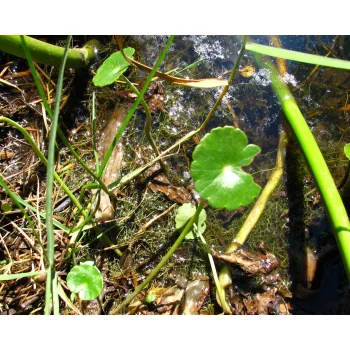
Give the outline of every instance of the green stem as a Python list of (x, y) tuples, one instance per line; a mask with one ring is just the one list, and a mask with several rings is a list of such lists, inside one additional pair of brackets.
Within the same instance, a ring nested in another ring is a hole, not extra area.
[[(39, 214), (45, 221), (47, 216), (44, 214), (46, 213), (38, 212), (37, 208), (36, 208), (28, 203), (28, 202), (24, 200), (19, 196), (10, 190), (0, 175), (0, 184), (6, 191), (14, 201), (18, 204), (19, 208), (21, 208), (20, 204), (21, 205), (33, 211), (34, 212)], [(67, 228), (66, 226), (62, 224), (58, 221), (54, 219), (53, 223), (54, 223), (55, 226), (61, 230), (66, 233), (70, 233), (72, 230), (71, 228)], [(21, 210), (26, 217), (25, 211), (23, 212), (24, 209)], [(26, 216), (27, 220), (29, 219)]]
[(93, 92), (92, 101), (92, 123), (93, 143), (93, 148), (95, 160), (96, 168), (96, 173), (100, 172), (99, 171), (99, 160), (97, 148), (97, 141), (96, 136), (97, 132), (96, 125), (96, 94), (97, 93)]
[(171, 248), (159, 263), (152, 271), (149, 276), (145, 280), (145, 281), (140, 284), (131, 295), (126, 298), (120, 305), (112, 311), (112, 314), (117, 314), (133, 300), (152, 280), (156, 277), (158, 273), (164, 266), (180, 245), (187, 234), (192, 228), (193, 224), (197, 222), (200, 213), (204, 206), (205, 201), (201, 200), (195, 213), (192, 217), (188, 222), (178, 238), (175, 242)]
[[(150, 112), (147, 104), (143, 97), (141, 99), (141, 103), (145, 111), (146, 118), (145, 131), (146, 136), (150, 144), (157, 156), (161, 155), (156, 144), (150, 132), (150, 129), (152, 120)], [(126, 82), (130, 89), (138, 96), (140, 93), (136, 87), (123, 75), (122, 74), (122, 79)], [(167, 173), (167, 169), (165, 164), (161, 158), (159, 162), (162, 168), (163, 172)]]
[(16, 204), (23, 214), (27, 220), (30, 227), (33, 232), (33, 233), (37, 238), (37, 234), (33, 223), (31, 219), (22, 205), (18, 200), (18, 196), (9, 188), (0, 173), (0, 183), (1, 187), (3, 187), (7, 193)]
[(345, 60), (338, 59), (309, 54), (290, 50), (263, 45), (258, 44), (250, 42), (246, 44), (246, 50), (247, 50), (262, 54), (295, 61), (316, 65), (320, 65), (335, 68), (345, 69), (350, 70), (350, 62)]
[[(226, 250), (226, 253), (231, 253), (243, 245), (259, 219), (265, 208), (268, 200), (282, 178), (285, 158), (286, 146), (288, 139), (286, 134), (283, 130), (280, 136), (275, 167), (261, 193), (239, 231), (229, 246)], [(223, 290), (232, 284), (231, 274), (229, 266), (225, 264), (220, 271), (219, 276), (220, 284)], [(220, 298), (219, 291), (218, 294)]]
[(211, 119), (215, 111), (221, 102), (221, 101), (227, 92), (230, 84), (233, 79), (241, 61), (241, 59), (245, 51), (245, 46), (247, 42), (248, 38), (248, 36), (244, 36), (244, 37), (241, 49), (238, 56), (234, 66), (231, 72), (230, 76), (228, 80), (228, 85), (224, 87), (219, 97), (212, 108), (202, 125), (200, 127), (200, 131), (204, 130), (204, 129)]
[[(53, 119), (53, 113), (47, 101), (45, 94), (38, 77), (37, 72), (32, 59), (31, 54), (27, 47), (27, 40), (25, 36), (21, 36), (21, 41), (23, 46), (23, 50), (27, 59), (33, 78), (45, 108), (51, 120)], [(79, 156), (67, 139), (64, 134), (60, 127), (58, 125), (58, 134), (61, 139), (65, 145), (70, 151), (72, 154), (86, 171), (90, 174), (99, 185), (101, 189), (107, 193), (107, 194), (112, 195), (108, 190), (106, 185), (91, 171), (89, 167)]]
[[(25, 129), (11, 119), (4, 117), (0, 117), (0, 122), (5, 122), (11, 125), (20, 131), (26, 139), (29, 142), (36, 154), (44, 165), (47, 167), (48, 166), (48, 162), (44, 155), (43, 155), (30, 135)], [(68, 187), (62, 180), (56, 172), (55, 170), (54, 172), (54, 177), (55, 179), (63, 189), (70, 199), (71, 199), (72, 203), (80, 209), (82, 209), (82, 207), (80, 203), (73, 194)]]
[(0, 275), (0, 281), (5, 281), (22, 278), (27, 277), (33, 277), (41, 274), (43, 272), (27, 272), (25, 273), (12, 274), (6, 275)]
[(147, 90), (150, 84), (158, 69), (165, 57), (169, 49), (174, 38), (173, 34), (169, 39), (165, 47), (161, 53), (156, 63), (151, 72), (148, 76), (146, 81), (143, 87), (136, 100), (133, 104), (119, 129), (106, 154), (100, 167), (98, 175), (101, 176), (105, 168), (112, 153), (114, 148), (129, 122)]
[[(32, 58), (36, 62), (51, 66), (55, 66), (59, 67), (64, 54), (65, 48), (54, 45), (26, 36), (25, 37), (26, 43)], [(96, 54), (99, 43), (95, 40), (91, 40), (81, 49), (68, 49), (67, 64), (67, 68), (77, 68), (86, 67), (96, 59)], [(21, 36), (19, 35), (0, 35), (0, 50), (22, 58), (26, 58), (26, 55), (22, 45)]]
[(54, 236), (53, 213), (53, 186), (54, 174), (53, 170), (55, 165), (55, 146), (60, 107), (60, 103), (62, 94), (64, 71), (70, 43), (72, 37), (68, 36), (62, 62), (59, 71), (56, 94), (56, 100), (53, 118), (51, 127), (48, 150), (47, 178), (46, 181), (46, 206), (45, 206), (47, 218), (46, 217), (47, 240), (47, 255), (48, 265), (46, 282), (45, 305), (45, 314), (50, 314), (51, 304), (50, 306), (51, 299), (53, 304), (55, 315), (57, 312), (58, 305), (56, 303), (58, 299), (57, 290), (57, 286), (53, 286), (57, 281), (55, 274), (55, 259), (54, 255), (55, 251), (54, 244), (55, 239)]
[[(228, 85), (223, 91), (210, 112), (203, 123), (199, 128), (195, 130), (190, 132), (179, 140), (166, 150), (159, 155), (154, 159), (147, 164), (131, 172), (123, 177), (108, 185), (108, 189), (111, 190), (121, 187), (129, 182), (148, 168), (160, 160), (171, 151), (193, 136), (202, 131), (210, 120), (220, 102), (226, 93), (228, 88)], [(242, 47), (236, 62), (230, 76), (228, 80), (229, 84), (231, 82), (237, 70), (242, 56), (244, 52), (244, 46), (248, 38), (249, 37), (244, 37), (244, 39)], [(118, 141), (119, 137), (118, 133), (113, 143), (114, 145)], [(142, 90), (138, 98), (143, 97)], [(113, 147), (110, 152), (111, 154)], [(99, 172), (103, 171), (104, 167), (101, 171)], [(138, 100), (134, 104), (135, 104)]]
[(287, 120), (292, 129), (303, 152), (312, 174), (316, 182), (328, 214), (343, 261), (347, 275), (350, 281), (350, 228), (349, 219), (345, 208), (332, 176), (314, 137), (287, 86), (279, 76), (272, 62), (266, 58), (264, 59), (259, 55), (255, 55), (259, 65), (270, 70), (270, 78), (272, 82), (272, 86), (278, 97)]
[[(217, 294), (219, 298), (221, 306), (226, 314), (232, 314), (230, 309), (225, 299), (225, 291), (222, 287), (220, 283), (215, 265), (215, 263), (210, 251), (207, 252), (209, 261), (212, 271), (215, 285), (217, 289)], [(199, 237), (204, 245), (207, 246), (207, 244), (202, 234), (197, 229), (196, 233)]]
[(261, 193), (239, 231), (228, 248), (226, 249), (226, 253), (231, 253), (239, 247), (244, 244), (248, 236), (255, 226), (264, 210), (269, 199), (275, 189), (280, 181), (282, 177), (285, 158), (286, 147), (288, 139), (286, 134), (283, 130), (280, 136), (278, 148), (275, 167)]
[(170, 151), (176, 148), (184, 142), (192, 137), (200, 131), (200, 129), (195, 129), (197, 130), (192, 131), (187, 134), (158, 156), (149, 162), (145, 165), (138, 168), (126, 175), (112, 183), (108, 185), (109, 190), (113, 190), (113, 189), (122, 187), (128, 183), (133, 179), (139, 175), (151, 166), (167, 155)]

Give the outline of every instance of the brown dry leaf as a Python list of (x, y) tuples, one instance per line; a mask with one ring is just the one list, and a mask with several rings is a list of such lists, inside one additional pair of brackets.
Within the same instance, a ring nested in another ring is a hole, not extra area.
[(247, 309), (247, 314), (252, 315), (268, 315), (268, 305), (273, 302), (276, 297), (275, 294), (278, 288), (274, 288), (270, 290), (261, 294), (256, 294), (253, 299), (248, 299), (243, 301)]
[(307, 247), (306, 249), (305, 260), (306, 277), (307, 287), (310, 288), (312, 284), (315, 277), (317, 267), (318, 259), (317, 255), (316, 254), (311, 248)]
[(350, 111), (350, 104), (347, 104), (347, 105), (338, 109), (338, 111)]
[(170, 184), (168, 178), (163, 174), (156, 176), (152, 181), (148, 182), (148, 187), (154, 192), (158, 191), (163, 193), (171, 200), (175, 202), (183, 204), (184, 203), (190, 202), (191, 198), (191, 194), (189, 190), (183, 187), (177, 187)]
[(182, 315), (196, 315), (199, 311), (208, 295), (209, 291), (209, 280), (194, 280), (189, 283), (186, 288), (184, 298), (184, 302), (182, 310)]
[[(155, 75), (156, 76), (162, 79), (170, 82), (175, 84), (187, 87), (206, 88), (222, 87), (228, 85), (228, 81), (225, 79), (214, 78), (204, 79), (187, 79), (175, 77), (161, 72), (157, 71)], [(152, 68), (142, 63), (128, 57), (124, 54), (123, 49), (122, 36), (115, 36), (118, 43), (119, 48), (122, 52), (125, 59), (130, 63), (142, 70), (148, 73), (152, 72)]]
[(240, 249), (229, 254), (220, 254), (211, 249), (211, 254), (216, 258), (237, 265), (241, 268), (246, 272), (250, 274), (264, 273), (265, 274), (270, 272), (276, 268), (279, 264), (278, 260), (272, 253), (267, 253), (265, 257), (264, 255), (259, 256), (243, 250), (244, 249)]
[(180, 288), (176, 285), (170, 288), (159, 297), (156, 299), (155, 303), (154, 303), (157, 308), (158, 312), (163, 313), (179, 314), (178, 313), (178, 311), (180, 303), (184, 294), (184, 289)]
[(5, 160), (10, 159), (14, 157), (14, 153), (12, 152), (7, 151), (5, 150), (4, 152), (0, 152), (0, 159), (1, 159)]
[[(180, 78), (176, 77), (157, 71), (155, 75), (161, 79), (179, 85), (187, 87), (204, 88), (224, 87), (228, 85), (228, 81), (225, 79), (214, 78), (202, 79), (192, 79)], [(134, 65), (140, 69), (148, 73), (152, 72), (152, 68), (145, 65), (135, 60), (129, 58), (129, 61)]]

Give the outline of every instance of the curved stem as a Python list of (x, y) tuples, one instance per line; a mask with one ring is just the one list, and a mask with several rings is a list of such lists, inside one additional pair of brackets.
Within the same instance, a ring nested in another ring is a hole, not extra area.
[[(152, 121), (151, 114), (150, 112), (147, 104), (143, 97), (141, 99), (141, 103), (145, 111), (146, 118), (145, 131), (146, 136), (153, 150), (156, 154), (159, 157), (160, 153), (156, 144), (150, 132), (151, 123)], [(130, 89), (131, 89), (138, 97), (140, 93), (136, 87), (123, 75), (122, 74), (122, 79), (126, 82)], [(162, 168), (163, 172), (167, 173), (167, 169), (165, 164), (161, 158), (159, 161), (160, 165)]]
[(100, 167), (98, 175), (101, 176), (106, 166), (114, 148), (129, 122), (132, 117), (142, 98), (146, 92), (154, 76), (165, 57), (169, 49), (174, 38), (173, 34), (169, 39), (165, 47), (161, 53), (158, 59), (151, 72), (148, 76), (146, 81), (142, 89), (125, 118), (109, 148), (106, 154)]
[(204, 129), (211, 119), (215, 111), (221, 102), (221, 101), (227, 92), (229, 88), (229, 85), (233, 79), (238, 68), (242, 57), (244, 52), (245, 52), (245, 46), (247, 42), (249, 36), (245, 36), (243, 40), (243, 43), (240, 51), (234, 66), (231, 72), (230, 76), (228, 80), (228, 85), (224, 87), (219, 97), (212, 108), (202, 125), (200, 127), (200, 131), (204, 130)]
[(203, 208), (206, 201), (201, 200), (195, 213), (192, 217), (188, 222), (178, 238), (175, 242), (171, 248), (159, 263), (152, 271), (148, 277), (137, 287), (133, 293), (129, 296), (110, 313), (117, 314), (133, 300), (157, 275), (158, 273), (164, 266), (180, 245), (187, 234), (192, 228), (193, 224), (197, 222), (200, 213)]

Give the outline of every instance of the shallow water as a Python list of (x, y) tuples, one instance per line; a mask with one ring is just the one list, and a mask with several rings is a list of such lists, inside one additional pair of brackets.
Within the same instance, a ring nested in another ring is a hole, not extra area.
[[(274, 286), (279, 283), (291, 289), (291, 284), (303, 284), (302, 273), (304, 266), (303, 248), (311, 247), (318, 253), (335, 244), (322, 204), (297, 145), (291, 141), (288, 153), (285, 177), (271, 199), (262, 217), (247, 241), (247, 247), (255, 252), (262, 241), (267, 251), (277, 255), (281, 263), (280, 282), (271, 282)], [(247, 135), (250, 143), (258, 144), (263, 150), (248, 169), (262, 187), (274, 165), (279, 133), (283, 119), (279, 103), (272, 90), (268, 72), (259, 68), (251, 55), (245, 53), (240, 68), (249, 65), (255, 67), (255, 73), (249, 78), (237, 73), (223, 101), (206, 129), (206, 133), (213, 127), (228, 125), (238, 125)], [(341, 110), (347, 103), (350, 77), (347, 72), (321, 68), (309, 81), (305, 80), (315, 67), (288, 61), (288, 83), (322, 150), (337, 182), (344, 174), (345, 164), (342, 154), (343, 143), (349, 142), (348, 125), (348, 110)], [(166, 72), (175, 68), (182, 69), (199, 60), (198, 64), (180, 73), (181, 77), (198, 78), (227, 77), (234, 64), (241, 46), (240, 38), (232, 36), (177, 36), (162, 65), (160, 70)], [(219, 96), (221, 88), (201, 89), (180, 87), (164, 82), (165, 96), (164, 110), (153, 115), (152, 133), (162, 152), (187, 132), (199, 127)], [(336, 312), (337, 288), (342, 289), (346, 280), (339, 257), (336, 252), (322, 259), (310, 288), (314, 290), (320, 288), (320, 296), (295, 303), (300, 313), (327, 313)], [(84, 99), (88, 99), (93, 89), (97, 92), (98, 111), (101, 118), (106, 118), (115, 101), (115, 88), (110, 89), (107, 96), (106, 90), (91, 88), (83, 84), (81, 90), (69, 99), (70, 106), (62, 112), (67, 129), (89, 120), (89, 105)], [(220, 211), (207, 208), (208, 218), (205, 236), (208, 244), (223, 249), (238, 230), (247, 214), (249, 209), (235, 212)], [(145, 123), (144, 113), (139, 110), (124, 134), (125, 150), (122, 175), (126, 174), (153, 156), (143, 132)], [(159, 221), (136, 246), (134, 260), (140, 262), (154, 254), (160, 257), (174, 239), (174, 221), (170, 218)], [(142, 206), (125, 226), (119, 225), (111, 231), (113, 240), (127, 242), (145, 221), (169, 207), (168, 200), (160, 193), (147, 196)], [(136, 48), (138, 60), (152, 67), (169, 37), (163, 36), (133, 36), (124, 38), (124, 45)], [(174, 186), (192, 186), (188, 168), (195, 142), (191, 140), (183, 145), (176, 154), (166, 160), (170, 165), (169, 179)], [(336, 37), (280, 36), (284, 48), (325, 55)], [(186, 242), (173, 256), (169, 269), (180, 265), (186, 276), (193, 270), (206, 271), (200, 249), (194, 244)], [(127, 217), (136, 207), (143, 192), (138, 185), (132, 184), (131, 188), (125, 190), (117, 208), (117, 219)], [(236, 269), (233, 273), (238, 287), (245, 293), (271, 288), (256, 280), (248, 280)], [(81, 150), (91, 155), (91, 128), (85, 127), (71, 137), (76, 142), (82, 142)], [(345, 39), (334, 47), (334, 56), (349, 60), (349, 39)], [(23, 163), (18, 163), (20, 134), (11, 131), (17, 157), (13, 162), (14, 173), (23, 169)], [(321, 308), (328, 292), (324, 287), (325, 279), (336, 286), (329, 292), (332, 299), (332, 310)], [(145, 74), (131, 68), (127, 73), (132, 81), (139, 81)], [(263, 44), (269, 44), (268, 37), (252, 36), (253, 40)], [(1, 162), (0, 171), (9, 175), (9, 162)], [(1, 129), (0, 147), (7, 147), (11, 143), (6, 143), (3, 129)], [(302, 252), (300, 260), (293, 258), (294, 251)], [(141, 274), (155, 266), (152, 260)], [(84, 73), (85, 82), (90, 80), (90, 75)], [(166, 275), (161, 277), (164, 284), (168, 283)], [(328, 271), (336, 271), (333, 280)], [(29, 126), (33, 125), (29, 115)]]

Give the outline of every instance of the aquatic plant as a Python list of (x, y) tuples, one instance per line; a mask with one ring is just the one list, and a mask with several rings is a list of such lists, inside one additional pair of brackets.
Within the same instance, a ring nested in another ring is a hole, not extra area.
[[(56, 107), (53, 114), (47, 103), (44, 92), (40, 93), (48, 113), (52, 120), (50, 141), (49, 160), (42, 154), (26, 131), (16, 123), (4, 117), (0, 117), (0, 121), (10, 124), (21, 132), (33, 148), (41, 161), (48, 168), (46, 209), (43, 213), (13, 192), (6, 184), (5, 180), (0, 176), (0, 184), (23, 213), (34, 234), (37, 230), (27, 212), (27, 208), (46, 220), (48, 231), (48, 244), (46, 248), (46, 271), (47, 275), (45, 313), (50, 314), (52, 305), (55, 314), (59, 314), (58, 303), (58, 295), (65, 300), (65, 296), (55, 272), (53, 226), (57, 227), (70, 235), (67, 259), (71, 259), (74, 266), (67, 275), (67, 283), (71, 292), (80, 294), (81, 299), (93, 299), (102, 291), (102, 277), (97, 268), (85, 265), (76, 265), (76, 253), (87, 230), (95, 229), (96, 239), (104, 238), (113, 249), (113, 244), (93, 221), (95, 211), (90, 208), (95, 199), (84, 200), (84, 189), (93, 188), (104, 191), (111, 196), (116, 189), (122, 187), (193, 136), (205, 129), (225, 94), (237, 70), (245, 48), (249, 50), (314, 64), (324, 64), (348, 69), (348, 62), (327, 60), (283, 51), (274, 50), (244, 41), (228, 81), (222, 79), (196, 80), (186, 83), (167, 74), (157, 71), (174, 37), (170, 37), (155, 66), (150, 68), (133, 59), (134, 48), (126, 48), (111, 55), (102, 65), (93, 79), (95, 86), (105, 86), (119, 79), (128, 85), (137, 97), (116, 135), (100, 165), (95, 148), (96, 171), (92, 171), (75, 152), (57, 125), (62, 84), (58, 84), (56, 96)], [(282, 175), (285, 142), (285, 133), (281, 134), (275, 170), (260, 195), (261, 188), (253, 180), (252, 176), (244, 172), (241, 168), (249, 165), (261, 149), (255, 145), (248, 145), (247, 136), (237, 128), (226, 126), (222, 128), (216, 128), (204, 136), (193, 153), (193, 160), (190, 171), (195, 184), (195, 188), (201, 199), (197, 209), (192, 204), (185, 204), (179, 208), (175, 220), (176, 227), (180, 232), (174, 244), (143, 282), (121, 303), (111, 313), (118, 313), (144, 288), (153, 280), (185, 239), (191, 239), (197, 236), (201, 239), (208, 254), (219, 296), (219, 301), (225, 312), (230, 313), (229, 306), (225, 303), (224, 279), (229, 278), (230, 272), (224, 269), (217, 277), (214, 262), (203, 236), (206, 218), (204, 207), (207, 203), (214, 208), (222, 208), (233, 210), (252, 203), (257, 196), (256, 206), (263, 210), (265, 204)], [(139, 103), (143, 104), (148, 119), (150, 113), (143, 97), (154, 75), (178, 85), (203, 88), (217, 86), (222, 86), (223, 90), (205, 120), (199, 128), (189, 132), (165, 151), (159, 152), (153, 139), (149, 138), (156, 155), (152, 160), (127, 174), (107, 186), (100, 180), (113, 149), (128, 125)], [(350, 270), (349, 223), (337, 190), (317, 146), (291, 94), (279, 77), (273, 64), (257, 55), (256, 60), (269, 71), (273, 86), (286, 116), (296, 135), (305, 154), (323, 197), (330, 216), (348, 275)], [(91, 184), (83, 186), (80, 197), (76, 198), (74, 194), (55, 171), (53, 162), (54, 150), (53, 145), (56, 139), (55, 127), (59, 136), (93, 180)], [(54, 219), (52, 211), (52, 178), (61, 186), (77, 210), (73, 225), (67, 226)], [(252, 209), (253, 215), (249, 215), (246, 222), (227, 248), (227, 252), (233, 251), (239, 244), (243, 244), (261, 214)], [(141, 91), (137, 90), (123, 74), (131, 64), (150, 73)], [(5, 280), (39, 275), (37, 272), (1, 276), (0, 280)], [(22, 38), (23, 47), (35, 78), (35, 72), (25, 40)], [(349, 159), (349, 147), (345, 147), (344, 151)], [(62, 83), (63, 77), (61, 67), (59, 78)], [(66, 55), (68, 51), (69, 40), (67, 40)], [(117, 256), (123, 253), (116, 249)], [(38, 90), (43, 89), (38, 82)], [(84, 276), (89, 276), (86, 281)]]
[[(0, 35), (0, 50), (22, 58), (26, 58), (26, 54), (22, 44), (22, 40), (25, 40), (29, 52), (30, 52), (32, 59), (36, 62), (59, 67), (63, 58), (65, 50), (64, 48), (46, 43), (28, 36), (12, 35)], [(96, 58), (97, 51), (100, 43), (96, 40), (93, 40), (86, 43), (84, 47), (80, 49), (68, 49), (67, 60), (66, 67), (73, 68), (77, 68), (86, 67), (93, 63)]]
[(253, 157), (257, 155), (260, 151), (260, 147), (248, 143), (247, 136), (240, 130), (229, 126), (222, 128), (216, 128), (202, 138), (200, 143), (195, 149), (192, 156), (191, 173), (195, 183), (195, 189), (202, 199), (206, 199), (211, 206), (218, 209), (234, 210), (250, 204), (259, 194), (262, 189), (254, 182), (253, 177), (242, 170), (242, 166), (248, 166), (252, 161)]
[[(306, 159), (324, 202), (331, 223), (333, 227), (333, 231), (337, 241), (347, 275), (350, 281), (350, 225), (348, 216), (342, 200), (328, 167), (313, 135), (286, 84), (280, 77), (275, 67), (271, 61), (257, 54), (256, 59), (261, 66), (269, 70), (273, 88), (281, 104), (285, 116), (294, 133)], [(350, 63), (345, 61), (341, 65), (341, 60), (327, 59), (328, 65), (337, 68), (350, 69)], [(311, 55), (311, 59), (307, 56), (308, 62), (315, 63), (324, 64), (324, 60), (315, 58), (315, 55)], [(255, 51), (256, 46), (250, 46), (250, 49)], [(276, 49), (274, 51), (281, 52), (282, 49)]]
[(350, 160), (350, 144), (346, 144), (344, 147), (344, 152), (347, 158)]
[(103, 286), (103, 281), (101, 273), (97, 267), (89, 261), (88, 262), (84, 262), (79, 265), (73, 267), (70, 271), (67, 276), (67, 285), (70, 291), (79, 295), (80, 300), (91, 300), (99, 296), (102, 290)]

